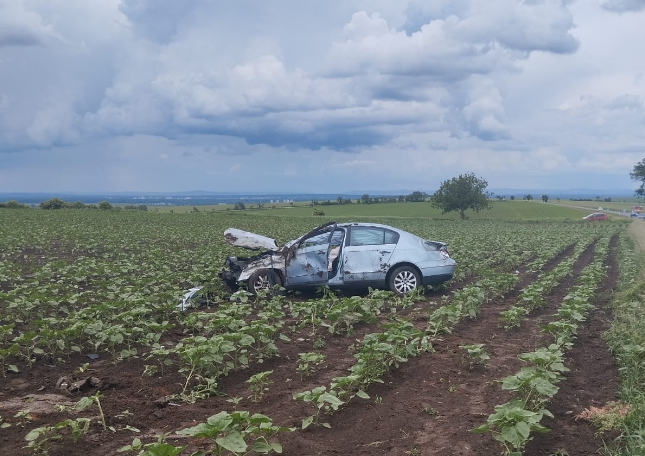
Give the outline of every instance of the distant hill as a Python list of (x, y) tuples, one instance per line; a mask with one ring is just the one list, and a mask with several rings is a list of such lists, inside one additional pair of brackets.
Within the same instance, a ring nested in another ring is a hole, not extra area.
[[(357, 190), (338, 193), (321, 194), (317, 193), (255, 192), (213, 192), (201, 190), (178, 192), (93, 192), (82, 193), (66, 192), (36, 192), (32, 193), (18, 192), (6, 192), (0, 193), (0, 201), (14, 200), (26, 204), (37, 205), (41, 202), (55, 197), (70, 202), (80, 201), (85, 204), (96, 204), (101, 201), (107, 201), (113, 204), (122, 204), (126, 205), (139, 204), (155, 206), (195, 206), (225, 204), (231, 204), (237, 202), (269, 204), (273, 202), (300, 201), (309, 201), (315, 199), (320, 201), (335, 200), (340, 196), (355, 199), (366, 193), (372, 197), (407, 195), (418, 190), (431, 194), (435, 191), (422, 189), (410, 190), (398, 189), (400, 190)], [(576, 199), (615, 198), (625, 198), (634, 196), (634, 191), (629, 189), (606, 190), (588, 189), (569, 189), (565, 190), (545, 189), (532, 189), (501, 188), (489, 190), (496, 196), (502, 196), (520, 198), (529, 193), (538, 200), (543, 193), (552, 198)]]
[[(599, 195), (601, 198), (612, 197), (630, 197), (634, 196), (634, 190), (630, 189), (617, 189), (605, 190), (580, 188), (574, 189), (529, 189), (507, 188), (494, 188), (489, 190), (495, 195), (521, 197), (530, 193), (533, 197), (545, 194), (552, 198), (554, 197), (569, 198), (594, 198)], [(416, 190), (420, 191), (424, 191), (429, 194), (433, 194), (436, 189), (431, 190), (423, 189), (417, 189), (413, 190), (356, 190), (344, 192), (343, 195), (360, 195), (367, 194), (371, 196), (407, 195)]]

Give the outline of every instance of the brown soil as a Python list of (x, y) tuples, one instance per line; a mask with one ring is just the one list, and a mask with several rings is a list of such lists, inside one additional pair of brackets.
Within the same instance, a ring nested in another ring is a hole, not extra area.
[[(369, 400), (355, 398), (337, 413), (324, 417), (332, 429), (312, 426), (304, 431), (300, 429), (301, 420), (311, 413), (306, 404), (292, 399), (294, 393), (329, 384), (332, 377), (347, 375), (347, 368), (355, 362), (349, 346), (376, 327), (360, 325), (350, 337), (328, 335), (320, 328), (326, 344), (320, 351), (326, 355), (326, 363), (313, 377), (301, 379), (296, 370), (297, 353), (313, 351), (310, 329), (290, 336), (291, 342), (278, 342), (280, 356), (232, 374), (220, 380), (218, 389), (227, 394), (198, 401), (194, 404), (169, 404), (162, 400), (166, 395), (178, 392), (182, 378), (170, 367), (163, 377), (142, 376), (146, 362), (142, 357), (114, 364), (103, 355), (95, 362), (80, 354), (67, 362), (54, 365), (48, 360), (40, 360), (30, 369), (0, 379), (0, 416), (12, 426), (0, 431), (1, 455), (28, 455), (23, 437), (33, 428), (54, 423), (75, 415), (69, 412), (55, 412), (51, 404), (69, 404), (95, 392), (94, 388), (66, 395), (55, 388), (59, 377), (72, 376), (75, 368), (89, 361), (92, 371), (74, 376), (78, 380), (90, 375), (100, 379), (101, 403), (107, 422), (116, 432), (102, 429), (96, 408), (91, 408), (77, 416), (93, 417), (91, 432), (74, 444), (68, 434), (49, 451), (51, 456), (111, 455), (135, 437), (151, 443), (160, 433), (168, 433), (167, 442), (190, 446), (183, 454), (207, 447), (207, 443), (175, 435), (173, 431), (194, 425), (223, 410), (233, 410), (229, 398), (244, 397), (238, 409), (267, 414), (276, 424), (299, 428), (295, 431), (277, 436), (287, 456), (330, 455), (498, 455), (501, 447), (488, 435), (471, 434), (468, 430), (483, 423), (495, 406), (510, 399), (496, 381), (517, 371), (523, 365), (516, 356), (549, 342), (539, 331), (539, 324), (548, 320), (573, 285), (580, 272), (593, 259), (590, 247), (574, 265), (574, 275), (546, 296), (549, 305), (528, 317), (518, 329), (504, 331), (498, 327), (499, 312), (514, 304), (521, 288), (535, 279), (535, 274), (527, 274), (520, 268), (520, 284), (505, 297), (485, 304), (477, 318), (464, 320), (434, 345), (435, 352), (419, 356), (386, 375), (383, 383), (368, 388)], [(606, 278), (599, 289), (596, 306), (579, 332), (574, 349), (566, 354), (570, 371), (549, 408), (556, 417), (545, 421), (551, 432), (535, 436), (524, 454), (529, 456), (548, 455), (565, 449), (570, 456), (595, 454), (602, 445), (589, 423), (573, 418), (587, 407), (601, 405), (615, 398), (617, 372), (611, 356), (601, 338), (610, 317), (605, 308), (617, 280), (615, 238), (611, 244)], [(258, 403), (251, 402), (246, 381), (251, 374), (273, 369), (269, 391)], [(460, 344), (484, 343), (491, 358), (486, 366), (471, 366), (462, 362)], [(409, 314), (421, 328), (425, 325), (423, 311), (432, 304), (425, 302)], [(20, 410), (30, 410), (22, 419), (13, 416)], [(126, 425), (138, 428), (140, 433), (125, 430)], [(544, 269), (551, 269), (557, 261), (551, 261)], [(558, 257), (558, 261), (570, 253), (569, 249)]]

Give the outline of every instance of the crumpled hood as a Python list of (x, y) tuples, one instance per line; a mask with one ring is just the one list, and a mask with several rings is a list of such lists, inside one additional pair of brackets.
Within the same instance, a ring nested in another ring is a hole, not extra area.
[(240, 247), (252, 250), (261, 250), (261, 249), (273, 251), (277, 251), (279, 248), (275, 240), (267, 237), (242, 230), (234, 228), (228, 228), (224, 233), (224, 237), (227, 242), (233, 246)]

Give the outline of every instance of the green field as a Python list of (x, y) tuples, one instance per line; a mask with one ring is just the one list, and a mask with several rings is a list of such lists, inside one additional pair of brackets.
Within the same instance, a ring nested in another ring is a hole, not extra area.
[[(492, 209), (479, 212), (467, 211), (467, 216), (473, 220), (503, 220), (578, 219), (588, 212), (584, 209), (578, 209), (552, 203), (544, 203), (540, 201), (530, 201), (517, 200), (513, 201), (491, 201)], [(455, 213), (442, 214), (440, 209), (433, 208), (429, 202), (415, 203), (379, 203), (375, 204), (319, 205), (315, 207), (323, 210), (326, 217), (347, 219), (353, 217), (381, 217), (426, 218), (452, 220), (456, 220), (460, 217)], [(234, 211), (231, 205), (205, 206), (196, 207), (199, 212), (215, 212), (224, 211), (257, 215), (264, 215), (298, 217), (312, 217), (313, 209), (309, 204), (301, 202), (292, 207), (282, 203), (276, 204), (274, 209), (270, 204), (259, 210), (256, 205), (248, 204), (244, 211)], [(186, 213), (195, 211), (192, 206), (175, 206), (171, 207), (148, 208), (152, 211), (158, 211), (162, 213)]]
[[(597, 306), (613, 306), (618, 317), (609, 342), (622, 370), (619, 398), (635, 412), (616, 421), (611, 431), (624, 436), (612, 454), (642, 455), (643, 445), (637, 434), (644, 427), (645, 328), (638, 260), (628, 232), (643, 222), (617, 217), (606, 222), (583, 222), (585, 211), (539, 201), (493, 202), (493, 208), (462, 221), (454, 214), (442, 214), (427, 203), (362, 204), (322, 206), (325, 216), (312, 216), (312, 207), (234, 210), (175, 208), (171, 211), (0, 209), (0, 425), (8, 454), (112, 454), (138, 436), (144, 444), (153, 445), (162, 428), (167, 444), (184, 456), (179, 443), (194, 451), (205, 448), (215, 454), (226, 448), (283, 443), (286, 454), (323, 454), (329, 445), (341, 445), (351, 438), (342, 431), (360, 422), (373, 432), (352, 433), (364, 449), (377, 440), (391, 442), (393, 454), (416, 454), (420, 444), (400, 438), (401, 430), (421, 441), (459, 432), (445, 442), (447, 448), (461, 440), (489, 455), (501, 452), (492, 427), (482, 435), (467, 431), (494, 418), (495, 407), (521, 404), (523, 416), (538, 417), (567, 397), (557, 396), (557, 390), (588, 378), (559, 367), (580, 361), (576, 339), (601, 341), (598, 334), (588, 334), (587, 318)], [(227, 289), (217, 277), (226, 256), (247, 254), (225, 243), (222, 233), (231, 226), (286, 241), (332, 219), (377, 222), (395, 226), (426, 238), (446, 242), (459, 267), (447, 287), (401, 299), (383, 290), (344, 295), (323, 290), (316, 296), (292, 294), (254, 298)], [(240, 418), (242, 412), (260, 413), (292, 431), (272, 429), (267, 438), (239, 426), (216, 432), (212, 438), (173, 440), (176, 430), (198, 437), (194, 425), (219, 412)], [(504, 403), (499, 394), (502, 377), (522, 376), (516, 357), (534, 358), (536, 375), (545, 375), (533, 386), (518, 387), (511, 393), (516, 402)], [(210, 288), (209, 307), (180, 312), (176, 307), (185, 289), (201, 284)], [(548, 422), (549, 428), (579, 426), (590, 437), (568, 443), (569, 451), (582, 443), (601, 448), (588, 424), (558, 421)], [(82, 381), (90, 374), (101, 381), (99, 389), (60, 391), (60, 378)], [(526, 455), (554, 453), (563, 448), (530, 451), (528, 435), (512, 444)], [(415, 418), (425, 422), (423, 433), (404, 415), (412, 407)], [(605, 345), (592, 348), (595, 357), (609, 356)], [(476, 356), (478, 343), (485, 344), (487, 360)], [(474, 412), (459, 407), (476, 402), (484, 406)], [(472, 349), (469, 368), (461, 343)], [(304, 364), (303, 356), (331, 362)], [(549, 444), (531, 432), (532, 444)], [(590, 400), (604, 402), (591, 387)], [(392, 373), (413, 366), (403, 378)], [(49, 399), (48, 408), (33, 408)], [(244, 454), (246, 449), (221, 454)], [(346, 446), (334, 451), (352, 453)], [(428, 390), (417, 387), (427, 380)]]

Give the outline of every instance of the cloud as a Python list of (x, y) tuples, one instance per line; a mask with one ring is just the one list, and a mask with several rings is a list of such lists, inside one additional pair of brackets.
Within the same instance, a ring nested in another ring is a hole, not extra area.
[(123, 0), (119, 5), (119, 10), (126, 16), (132, 28), (137, 35), (142, 36), (153, 41), (164, 44), (171, 41), (182, 21), (191, 11), (199, 6), (202, 2), (195, 0), (189, 2), (172, 0)]
[(602, 4), (603, 8), (609, 11), (618, 13), (633, 12), (637, 12), (645, 10), (645, 2), (642, 0), (609, 0)]
[[(406, 8), (384, 8), (385, 14), (360, 11), (350, 16), (337, 40), (328, 44), (317, 68), (308, 70), (287, 62), (281, 42), (268, 46), (276, 51), (255, 56), (258, 40), (243, 41), (237, 53), (230, 52), (239, 32), (212, 15), (224, 12), (220, 6), (201, 1), (190, 3), (143, 0), (112, 1), (96, 6), (73, 0), (67, 6), (83, 19), (78, 26), (53, 14), (54, 7), (41, 0), (35, 0), (11, 15), (14, 21), (23, 16), (38, 25), (37, 18), (48, 17), (51, 33), (63, 33), (61, 51), (69, 54), (73, 69), (79, 69), (81, 55), (74, 59), (73, 52), (80, 52), (99, 62), (119, 61), (103, 75), (106, 85), (93, 87), (74, 73), (67, 74), (82, 87), (68, 90), (68, 102), (58, 101), (55, 107), (38, 102), (23, 124), (22, 142), (42, 147), (110, 135), (151, 134), (174, 138), (192, 134), (239, 137), (249, 144), (265, 144), (276, 147), (347, 150), (391, 141), (412, 131), (450, 129), (455, 136), (472, 135), (490, 142), (508, 137), (502, 94), (494, 75), (517, 70), (516, 63), (527, 58), (531, 51), (570, 52), (578, 45), (568, 31), (573, 27), (570, 14), (564, 5), (554, 1), (517, 3), (509, 0), (496, 0), (483, 8), (478, 1), (442, 2), (440, 8), (423, 7), (428, 21), (412, 34), (394, 24), (406, 21)], [(107, 50), (103, 60), (94, 56), (94, 50)], [(109, 26), (98, 23), (101, 16), (111, 18)], [(60, 108), (60, 120), (51, 114)], [(250, 13), (249, 21), (261, 20)]]
[(487, 2), (473, 2), (472, 6), (471, 15), (458, 23), (456, 33), (469, 41), (483, 44), (495, 42), (508, 49), (528, 53), (536, 51), (542, 51), (563, 54), (575, 52), (579, 45), (579, 41), (570, 33), (574, 26), (573, 17), (565, 2), (555, 0), (518, 2), (514, 0), (495, 0)]
[(643, 112), (645, 108), (645, 103), (643, 97), (638, 96), (633, 94), (625, 94), (617, 97), (610, 101), (606, 106), (609, 110), (630, 110)]
[(498, 88), (492, 80), (481, 77), (473, 77), (469, 83), (468, 96), (468, 100), (462, 111), (463, 118), (469, 131), (474, 135), (483, 140), (489, 141), (508, 138), (508, 127), (506, 126), (505, 111), (503, 104), (503, 98)]
[(37, 46), (46, 44), (51, 38), (56, 36), (51, 26), (47, 25), (41, 16), (34, 11), (27, 9), (24, 1), (20, 0), (4, 0), (0, 2), (0, 48), (4, 46)]
[[(294, 165), (280, 185), (331, 186), (333, 180), (310, 178), (324, 168), (348, 183), (360, 178), (367, 185), (376, 173), (390, 188), (407, 188), (407, 182), (424, 182), (437, 174), (439, 181), (467, 170), (534, 183), (531, 172), (544, 176), (561, 173), (586, 163), (603, 164), (590, 155), (614, 154), (623, 167), (645, 142), (644, 69), (625, 44), (645, 40), (639, 14), (607, 14), (607, 9), (636, 12), (636, 2), (574, 2), (566, 0), (405, 0), (349, 0), (317, 5), (289, 0), (232, 2), (151, 0), (0, 0), (0, 153), (14, 161), (64, 155), (67, 166), (78, 153), (98, 169), (110, 169), (119, 188), (141, 180), (151, 171), (160, 177), (145, 177), (149, 187), (176, 181), (177, 170), (192, 177), (189, 186), (234, 185), (228, 170), (242, 168), (259, 186), (268, 175), (284, 175), (283, 163)], [(107, 188), (111, 178), (95, 180)]]

